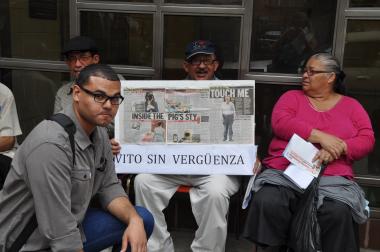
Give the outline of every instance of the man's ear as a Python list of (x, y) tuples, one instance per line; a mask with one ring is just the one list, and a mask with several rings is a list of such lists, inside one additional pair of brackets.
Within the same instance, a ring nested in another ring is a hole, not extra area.
[(189, 71), (189, 63), (185, 61), (183, 63), (183, 67), (186, 73), (190, 72)]
[(219, 67), (219, 62), (220, 61), (216, 60), (214, 62), (214, 68), (213, 66), (214, 71), (217, 71)]
[(79, 100), (80, 89), (78, 85), (74, 84), (72, 87), (72, 95), (74, 102), (78, 102)]
[(98, 54), (94, 54), (93, 57), (94, 64), (98, 64), (100, 61), (100, 55)]

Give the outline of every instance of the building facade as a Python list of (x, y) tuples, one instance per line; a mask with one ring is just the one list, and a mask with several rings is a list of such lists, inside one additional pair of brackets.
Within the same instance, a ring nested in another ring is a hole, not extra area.
[[(182, 79), (184, 75), (182, 68), (185, 44), (194, 39), (211, 39), (221, 48), (223, 65), (218, 77), (224, 79), (252, 79), (256, 81), (256, 127), (257, 143), (263, 156), (271, 135), (270, 118), (273, 105), (281, 94), (287, 90), (300, 88), (300, 72), (307, 57), (315, 52), (330, 52), (339, 58), (347, 75), (348, 94), (361, 102), (370, 116), (377, 137), (380, 131), (380, 0), (129, 0), (100, 1), (85, 0), (0, 0), (0, 80), (14, 91), (23, 134), (19, 143), (38, 122), (52, 114), (55, 94), (59, 87), (71, 78), (60, 52), (69, 38), (78, 35), (86, 35), (95, 39), (100, 49), (101, 62), (110, 64), (127, 79)], [(355, 164), (356, 179), (365, 191), (371, 207), (371, 221), (361, 228), (362, 246), (380, 250), (380, 242), (375, 237), (380, 231), (380, 145), (378, 137), (373, 153)]]

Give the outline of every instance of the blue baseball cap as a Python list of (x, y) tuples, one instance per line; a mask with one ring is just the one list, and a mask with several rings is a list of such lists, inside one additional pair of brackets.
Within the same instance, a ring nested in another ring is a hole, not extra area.
[(206, 40), (195, 40), (188, 44), (186, 47), (185, 55), (187, 60), (194, 56), (194, 55), (201, 54), (215, 54), (216, 48), (214, 43), (210, 41)]

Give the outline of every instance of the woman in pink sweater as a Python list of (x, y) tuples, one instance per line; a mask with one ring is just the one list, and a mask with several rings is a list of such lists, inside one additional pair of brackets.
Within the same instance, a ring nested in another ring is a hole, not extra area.
[(289, 91), (282, 95), (274, 107), (272, 114), (272, 127), (274, 136), (269, 147), (268, 157), (263, 160), (263, 166), (267, 168), (258, 177), (252, 190), (255, 192), (249, 210), (244, 236), (255, 243), (259, 252), (264, 246), (266, 252), (271, 251), (291, 251), (292, 244), (288, 242), (288, 233), (291, 220), (303, 191), (284, 177), (282, 173), (289, 165), (289, 161), (282, 156), (283, 151), (294, 133), (318, 147), (319, 151), (314, 159), (326, 165), (319, 187), (318, 222), (321, 229), (322, 252), (359, 251), (358, 234), (358, 224), (366, 221), (368, 217), (363, 191), (353, 180), (352, 164), (370, 153), (374, 145), (374, 135), (369, 117), (363, 107), (354, 99), (344, 95), (344, 87), (343, 83), (344, 75), (336, 58), (328, 54), (323, 53), (312, 56), (308, 61), (304, 70), (302, 82), (302, 90)]

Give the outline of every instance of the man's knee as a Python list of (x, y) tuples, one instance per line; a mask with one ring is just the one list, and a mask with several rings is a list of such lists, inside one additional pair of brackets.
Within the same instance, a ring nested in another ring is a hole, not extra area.
[(214, 200), (228, 198), (237, 192), (239, 188), (240, 183), (237, 177), (222, 175), (216, 175), (211, 177), (210, 182), (209, 182), (204, 185), (203, 186), (203, 190), (205, 190), (207, 194), (207, 196), (211, 199), (216, 199)]
[(146, 188), (149, 183), (151, 174), (139, 174), (135, 177), (134, 182), (134, 187), (135, 191), (140, 191), (142, 189)]
[(147, 238), (149, 238), (153, 231), (154, 225), (154, 220), (153, 216), (150, 211), (143, 207), (139, 206), (135, 206), (135, 208), (137, 212), (143, 220), (144, 224), (144, 227), (146, 232)]

